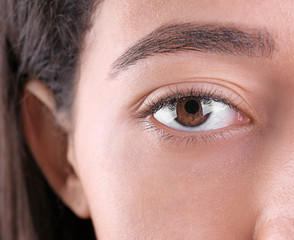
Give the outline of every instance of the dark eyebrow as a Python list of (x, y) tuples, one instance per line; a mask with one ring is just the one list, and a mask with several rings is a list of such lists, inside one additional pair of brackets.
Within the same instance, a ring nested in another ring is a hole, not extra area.
[(128, 67), (135, 64), (140, 60), (145, 59), (156, 54), (163, 54), (187, 51), (191, 51), (207, 53), (253, 57), (271, 57), (273, 53), (275, 45), (275, 42), (266, 29), (259, 30), (251, 29), (248, 31), (243, 31), (235, 27), (230, 27), (214, 25), (199, 25), (190, 23), (181, 24), (163, 25), (140, 40), (133, 46), (128, 49), (113, 63), (110, 75), (113, 79), (121, 71), (128, 69)]

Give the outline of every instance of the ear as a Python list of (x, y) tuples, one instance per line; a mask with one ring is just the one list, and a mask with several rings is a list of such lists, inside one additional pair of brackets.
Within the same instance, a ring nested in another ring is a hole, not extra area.
[(27, 83), (25, 87), (21, 104), (21, 116), (24, 133), (26, 139), (29, 147), (39, 167), (50, 185), (56, 193), (63, 201), (76, 215), (82, 218), (89, 218), (90, 214), (84, 190), (79, 178), (75, 163), (73, 146), (70, 135), (69, 121), (62, 113), (57, 111), (54, 97), (52, 91), (40, 81), (32, 80)]

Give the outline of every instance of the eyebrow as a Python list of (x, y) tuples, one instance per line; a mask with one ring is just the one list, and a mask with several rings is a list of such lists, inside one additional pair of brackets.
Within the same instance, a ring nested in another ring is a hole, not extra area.
[(139, 61), (158, 54), (166, 54), (189, 51), (227, 55), (254, 57), (271, 57), (274, 51), (275, 43), (273, 39), (266, 29), (259, 30), (255, 29), (251, 29), (248, 31), (244, 31), (238, 28), (214, 25), (199, 25), (191, 23), (179, 24), (163, 25), (140, 40), (133, 46), (127, 49), (112, 65), (112, 69), (110, 73), (110, 78), (115, 78), (120, 72), (128, 69), (131, 65), (135, 65)]

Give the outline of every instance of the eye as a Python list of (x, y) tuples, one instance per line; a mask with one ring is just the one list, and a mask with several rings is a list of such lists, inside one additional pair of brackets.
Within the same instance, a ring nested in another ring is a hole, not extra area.
[(240, 127), (252, 123), (252, 118), (244, 112), (250, 112), (249, 107), (245, 101), (237, 94), (228, 88), (212, 83), (203, 83), (186, 83), (176, 84), (157, 89), (147, 96), (135, 114), (136, 118), (140, 119), (146, 130), (154, 130), (164, 139), (168, 141), (182, 143), (183, 141), (190, 142), (195, 142), (202, 139), (214, 139), (227, 133), (231, 134), (230, 129), (236, 130)]
[(201, 98), (191, 96), (193, 97), (184, 97), (178, 100), (174, 104), (169, 104), (163, 107), (155, 113), (153, 115), (156, 120), (161, 123), (175, 130), (189, 132), (198, 132), (211, 131), (227, 127), (233, 124), (236, 122), (236, 118), (240, 120), (240, 114), (238, 117), (238, 113), (227, 104), (220, 101), (213, 100), (212, 98), (206, 99)]

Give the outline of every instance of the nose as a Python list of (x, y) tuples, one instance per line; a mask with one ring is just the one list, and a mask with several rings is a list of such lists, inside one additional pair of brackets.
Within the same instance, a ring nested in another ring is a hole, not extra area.
[(288, 152), (287, 156), (283, 159), (280, 158), (277, 160), (280, 165), (272, 164), (270, 168), (273, 168), (263, 180), (257, 194), (259, 203), (258, 212), (259, 212), (255, 228), (255, 234), (254, 239), (259, 240), (294, 240), (294, 160), (291, 159), (294, 155)]
[(254, 239), (259, 240), (293, 240), (294, 238), (294, 218), (282, 217), (279, 217), (272, 219), (265, 222), (259, 226), (255, 234), (255, 235)]
[(258, 215), (255, 227), (254, 240), (294, 240), (294, 129), (292, 119), (287, 116), (276, 125), (275, 134), (265, 137), (264, 148), (262, 155), (258, 160), (260, 160), (258, 170), (258, 178), (256, 181), (256, 190), (255, 195), (257, 196), (258, 208)]

